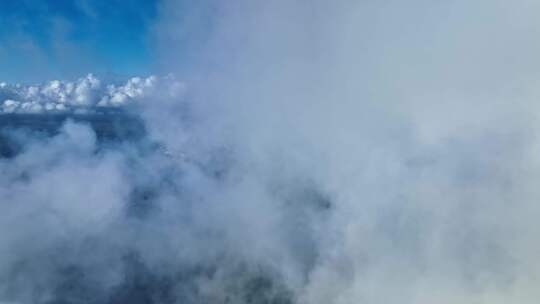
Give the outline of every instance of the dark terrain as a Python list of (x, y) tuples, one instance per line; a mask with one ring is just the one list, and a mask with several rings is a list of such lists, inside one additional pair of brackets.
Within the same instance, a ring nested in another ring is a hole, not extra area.
[[(257, 267), (245, 267), (241, 260), (231, 259), (238, 266), (231, 266), (231, 260), (210, 261), (205, 265), (179, 265), (165, 270), (156, 270), (146, 265), (137, 248), (108, 248), (107, 236), (89, 238), (83, 237), (68, 240), (63, 244), (56, 244), (60, 248), (81, 248), (90, 246), (94, 250), (102, 249), (109, 253), (105, 256), (120, 257), (119, 267), (123, 270), (122, 281), (113, 288), (106, 287), (99, 283), (102, 269), (89, 268), (88, 255), (69, 261), (63, 257), (72, 255), (69, 250), (52, 249), (44, 255), (48, 257), (41, 261), (28, 261), (23, 258), (13, 267), (7, 289), (0, 292), (1, 300), (8, 300), (14, 303), (29, 301), (33, 303), (56, 304), (70, 303), (113, 304), (129, 303), (134, 304), (170, 303), (263, 304), (290, 304), (294, 302), (290, 293), (280, 279)], [(117, 144), (128, 145), (138, 151), (161, 153), (162, 157), (169, 158), (171, 170), (152, 179), (145, 177), (144, 164), (135, 157), (130, 166), (134, 176), (143, 176), (140, 182), (133, 182), (133, 190), (126, 202), (125, 213), (119, 221), (121, 229), (152, 229), (144, 223), (153, 223), (153, 217), (160, 216), (159, 197), (163, 191), (182, 197), (178, 192), (181, 187), (176, 180), (181, 171), (175, 169), (174, 161), (160, 149), (158, 144), (148, 143), (143, 120), (121, 111), (97, 114), (0, 114), (0, 160), (8, 161), (22, 152), (27, 139), (46, 140), (60, 133), (63, 125), (68, 120), (89, 125), (95, 132), (98, 149), (114, 149)], [(218, 281), (222, 289), (220, 296), (207, 296), (200, 290), (199, 281)], [(44, 283), (33, 276), (42, 264), (50, 265), (47, 272), (54, 279), (46, 282), (52, 290), (40, 287)], [(202, 171), (219, 180), (219, 174), (205, 168), (213, 164), (200, 164)], [(224, 278), (220, 269), (228, 269)], [(154, 235), (155, 239), (161, 240), (164, 236)]]
[(0, 157), (12, 157), (20, 151), (21, 145), (12, 134), (23, 133), (31, 137), (51, 137), (59, 133), (62, 126), (67, 120), (90, 125), (95, 133), (98, 143), (102, 144), (124, 142), (135, 142), (142, 139), (146, 134), (143, 122), (138, 118), (129, 114), (117, 111), (97, 114), (0, 114)]

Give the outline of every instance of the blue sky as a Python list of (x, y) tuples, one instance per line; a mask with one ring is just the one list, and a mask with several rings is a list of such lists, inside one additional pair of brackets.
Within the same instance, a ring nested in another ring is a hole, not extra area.
[(88, 72), (103, 74), (120, 75), (147, 74), (153, 71), (151, 30), (157, 14), (158, 0), (0, 0), (0, 81), (21, 82), (41, 81), (51, 78), (72, 78)]

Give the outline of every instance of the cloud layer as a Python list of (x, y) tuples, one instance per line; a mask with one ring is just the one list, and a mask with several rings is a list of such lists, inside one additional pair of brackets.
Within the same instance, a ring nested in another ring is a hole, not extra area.
[(126, 107), (154, 95), (167, 95), (171, 97), (180, 94), (183, 89), (183, 84), (175, 80), (172, 76), (162, 77), (150, 76), (146, 78), (134, 77), (122, 84), (104, 83), (93, 75), (90, 74), (73, 82), (56, 80), (36, 85), (27, 85), (0, 83), (0, 108), (3, 113), (68, 113), (72, 112), (85, 113), (92, 113), (109, 109)]
[[(3, 130), (23, 146), (13, 158), (0, 160), (0, 200), (5, 206), (0, 221), (0, 299), (18, 303), (298, 303), (302, 304), (411, 303), (537, 303), (540, 266), (537, 257), (539, 152), (537, 103), (539, 24), (534, 13), (540, 4), (532, 1), (456, 1), (437, 3), (420, 0), (411, 2), (337, 1), (201, 1), (191, 10), (185, 10), (185, 1), (166, 0), (161, 3), (160, 23), (155, 26), (164, 49), (161, 60), (184, 77), (189, 89), (177, 84), (156, 78), (133, 80), (112, 89), (89, 76), (69, 85), (65, 83), (10, 89), (27, 102), (69, 104), (69, 111), (98, 109), (102, 100), (107, 106), (137, 104), (132, 111), (146, 124), (144, 138), (103, 146), (88, 124), (67, 121), (60, 130), (47, 138), (37, 131)], [(177, 54), (189, 54), (191, 62), (187, 68)], [(187, 51), (184, 40), (196, 40)]]

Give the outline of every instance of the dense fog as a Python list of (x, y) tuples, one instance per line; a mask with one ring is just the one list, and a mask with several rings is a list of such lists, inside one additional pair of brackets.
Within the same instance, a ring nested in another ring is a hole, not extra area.
[(109, 84), (92, 75), (73, 81), (54, 81), (33, 85), (0, 84), (0, 203), (0, 300), (9, 303), (227, 303), (241, 304), (474, 303), (537, 303), (539, 270), (537, 232), (540, 167), (537, 111), (540, 39), (537, 1), (342, 1), (303, 0), (249, 1), (200, 1), (162, 0), (152, 34), (160, 64), (158, 76), (136, 77)]

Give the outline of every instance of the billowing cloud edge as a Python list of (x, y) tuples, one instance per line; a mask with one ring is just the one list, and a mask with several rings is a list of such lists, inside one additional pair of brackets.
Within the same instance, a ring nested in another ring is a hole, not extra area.
[(151, 96), (162, 95), (172, 97), (180, 95), (185, 89), (185, 85), (176, 79), (173, 75), (161, 76), (152, 75), (147, 77), (131, 77), (123, 83), (107, 82), (99, 79), (91, 73), (74, 81), (68, 81), (54, 80), (39, 84), (28, 85), (0, 83), (0, 113), (89, 113), (97, 113), (111, 109), (121, 109), (137, 103)]

